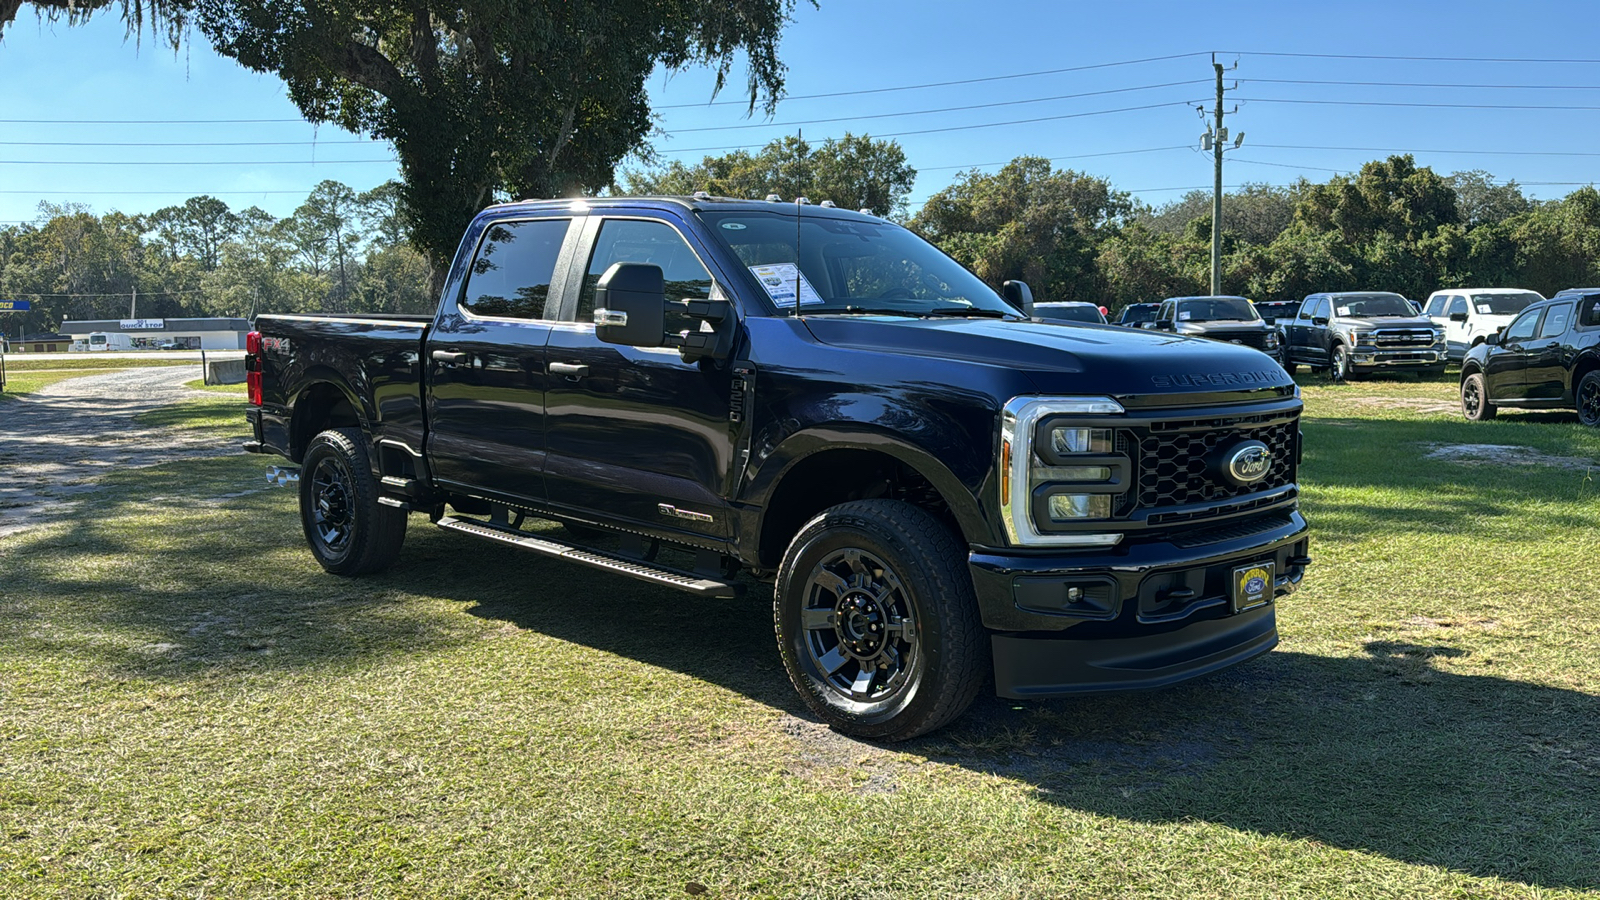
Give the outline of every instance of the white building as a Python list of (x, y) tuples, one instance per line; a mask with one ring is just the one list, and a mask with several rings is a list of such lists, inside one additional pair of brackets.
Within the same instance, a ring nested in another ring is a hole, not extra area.
[(59, 332), (70, 335), (75, 344), (80, 341), (86, 346), (92, 333), (123, 333), (128, 335), (133, 349), (245, 350), (245, 337), (250, 329), (248, 320), (241, 318), (189, 318), (181, 319), (96, 320), (70, 320), (62, 322)]

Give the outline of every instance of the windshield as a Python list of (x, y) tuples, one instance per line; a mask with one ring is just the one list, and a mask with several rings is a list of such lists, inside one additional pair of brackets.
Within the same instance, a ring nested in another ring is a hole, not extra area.
[(1532, 303), (1543, 299), (1541, 295), (1531, 292), (1523, 292), (1511, 294), (1471, 294), (1471, 302), (1475, 311), (1483, 315), (1515, 315)]
[(1294, 302), (1283, 302), (1281, 303), (1266, 303), (1256, 304), (1257, 311), (1263, 318), (1272, 319), (1284, 319), (1293, 318), (1297, 315), (1300, 303)]
[(912, 315), (1019, 315), (974, 274), (905, 228), (886, 222), (804, 216), (757, 212), (701, 212), (702, 219), (752, 273), (780, 310), (804, 314), (871, 313)]
[(1197, 322), (1214, 321), (1254, 321), (1260, 319), (1253, 305), (1243, 298), (1207, 298), (1201, 299), (1179, 301), (1177, 308), (1177, 317), (1179, 321)]
[(1068, 305), (1064, 306), (1048, 305), (1035, 305), (1035, 317), (1040, 319), (1103, 324), (1104, 320), (1097, 308), (1091, 305)]
[(1127, 307), (1122, 311), (1119, 323), (1145, 323), (1154, 321), (1159, 307), (1154, 304), (1140, 304)]
[(90, 344), (103, 344), (107, 342), (107, 337), (102, 334), (92, 334), (90, 337)]
[(1336, 314), (1343, 317), (1377, 317), (1388, 316), (1411, 317), (1416, 315), (1406, 299), (1396, 294), (1347, 295), (1333, 298)]

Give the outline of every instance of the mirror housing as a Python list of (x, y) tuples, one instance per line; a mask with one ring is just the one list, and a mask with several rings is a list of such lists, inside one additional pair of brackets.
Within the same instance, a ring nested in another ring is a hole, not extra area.
[(1449, 320), (1453, 322), (1467, 322), (1469, 317), (1467, 313), (1458, 313), (1460, 312), (1449, 315)]
[(1329, 324), (1329, 319), (1326, 317), (1313, 317), (1311, 321), (1313, 325), (1320, 326), (1325, 326)]
[(652, 264), (615, 263), (603, 274), (596, 287), (594, 317), (597, 339), (607, 343), (640, 347), (660, 347), (666, 345), (664, 276), (661, 267)]
[(1485, 336), (1483, 340), (1483, 343), (1489, 346), (1500, 346), (1501, 331), (1497, 330), (1496, 331)]
[(1030, 319), (1034, 317), (1034, 302), (1031, 290), (1025, 282), (1014, 280), (1007, 280), (1002, 285), (1002, 297), (1010, 305), (1021, 312), (1021, 314)]

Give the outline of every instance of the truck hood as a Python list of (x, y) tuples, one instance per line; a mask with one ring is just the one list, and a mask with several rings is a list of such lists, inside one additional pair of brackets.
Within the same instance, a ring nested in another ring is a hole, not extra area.
[(1340, 324), (1355, 327), (1380, 328), (1430, 328), (1434, 327), (1432, 321), (1426, 317), (1414, 316), (1374, 316), (1372, 317), (1343, 317), (1339, 319)]
[[(1042, 394), (1086, 394), (1115, 396), (1127, 406), (1185, 405), (1293, 395), (1295, 382), (1269, 357), (1254, 349), (1187, 336), (1106, 325), (1017, 322), (987, 319), (916, 319), (869, 316), (814, 316), (802, 318), (812, 335), (823, 344), (878, 353), (904, 355), (1005, 368), (1025, 374)], [(951, 384), (962, 384), (959, 370), (952, 367)]]

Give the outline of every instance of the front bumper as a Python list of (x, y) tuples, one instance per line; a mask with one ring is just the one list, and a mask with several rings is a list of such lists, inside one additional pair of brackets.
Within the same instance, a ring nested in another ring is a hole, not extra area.
[(1443, 365), (1446, 361), (1446, 351), (1441, 349), (1377, 350), (1363, 348), (1359, 346), (1350, 353), (1351, 367), (1356, 370), (1422, 367)]
[(984, 623), (990, 629), (997, 693), (1004, 697), (1045, 697), (1090, 691), (1156, 687), (1212, 672), (1270, 650), (1277, 643), (1274, 602), (1236, 614), (1230, 593), (1234, 569), (1246, 564), (1271, 561), (1274, 566), (1274, 600), (1296, 590), (1309, 563), (1306, 522), (1296, 510), (1182, 535), (1085, 554), (1062, 553), (1044, 557), (975, 551), (968, 557)]

